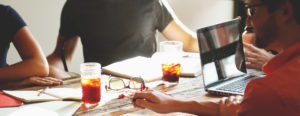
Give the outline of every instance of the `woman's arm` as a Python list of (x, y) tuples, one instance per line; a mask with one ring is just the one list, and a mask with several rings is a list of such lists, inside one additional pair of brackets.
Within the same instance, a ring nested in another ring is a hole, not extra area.
[(52, 86), (59, 85), (63, 84), (63, 81), (62, 80), (50, 77), (31, 77), (20, 81), (10, 82), (0, 83), (0, 89), (17, 89), (26, 87), (34, 85), (43, 86)]
[(43, 53), (41, 48), (35, 40), (33, 36), (27, 27), (26, 26), (21, 28), (16, 32), (16, 33), (13, 39), (13, 43), (18, 52), (22, 59), (22, 61), (4, 68), (0, 68), (0, 82), (5, 82), (22, 80), (29, 77), (35, 76), (39, 76), (43, 77), (48, 76), (49, 72), (49, 69), (47, 61)]

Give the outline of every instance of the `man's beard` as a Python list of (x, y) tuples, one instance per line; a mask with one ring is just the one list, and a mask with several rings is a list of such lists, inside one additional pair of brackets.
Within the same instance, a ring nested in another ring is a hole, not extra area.
[(268, 20), (269, 21), (267, 21), (260, 27), (263, 27), (259, 30), (256, 31), (259, 33), (255, 35), (257, 35), (256, 38), (256, 46), (260, 48), (265, 48), (274, 41), (275, 41), (275, 39), (278, 34), (278, 25), (276, 23), (274, 16), (271, 15)]

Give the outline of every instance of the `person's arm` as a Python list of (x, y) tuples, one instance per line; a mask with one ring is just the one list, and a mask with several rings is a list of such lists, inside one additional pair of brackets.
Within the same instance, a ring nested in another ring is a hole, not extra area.
[(183, 42), (183, 47), (184, 51), (191, 52), (199, 52), (198, 42), (196, 38), (197, 37), (193, 37), (192, 34), (189, 33), (185, 31), (173, 20), (163, 29), (162, 33), (168, 40), (172, 40), (181, 41)]
[(27, 27), (26, 26), (21, 28), (16, 32), (16, 33), (12, 41), (15, 47), (20, 55), (22, 59), (22, 61), (4, 68), (0, 68), (0, 82), (16, 81), (24, 79), (33, 76), (39, 76), (43, 77), (44, 76), (48, 76), (49, 72), (48, 65), (47, 61), (39, 45), (38, 44), (34, 39), (34, 38)]
[(189, 100), (183, 100), (177, 99), (169, 95), (156, 91), (142, 91), (144, 92), (139, 92), (134, 94), (133, 98), (132, 99), (134, 107), (147, 108), (154, 111), (158, 113), (162, 113), (181, 112), (188, 113), (197, 115), (214, 116), (232, 116), (237, 115), (237, 112), (240, 108), (240, 104), (242, 100), (242, 96), (236, 96), (224, 97), (219, 103), (213, 102), (200, 102)]
[(218, 115), (219, 111), (219, 107), (218, 103), (208, 102), (185, 101), (183, 100), (177, 99), (173, 97), (163, 93), (156, 91), (145, 91), (147, 92), (135, 93), (133, 99), (133, 103), (136, 107), (147, 108), (159, 113), (163, 113), (180, 112), (189, 113), (199, 115)]
[(67, 65), (68, 63), (69, 65), (71, 61), (75, 51), (77, 45), (79, 40), (79, 37), (77, 36), (70, 38), (65, 38), (63, 36), (58, 36), (56, 47), (53, 53), (48, 56), (47, 59), (49, 63), (50, 71), (50, 76), (54, 77), (58, 77), (63, 78), (61, 77), (66, 77), (70, 76), (64, 71), (64, 68), (63, 63), (61, 57), (61, 51), (64, 38), (65, 39), (66, 39), (65, 43), (64, 44), (64, 53)]
[(60, 85), (64, 82), (62, 80), (50, 77), (31, 77), (20, 81), (12, 82), (1, 83), (0, 85), (0, 89), (16, 89), (25, 87), (34, 85), (43, 86), (51, 86)]

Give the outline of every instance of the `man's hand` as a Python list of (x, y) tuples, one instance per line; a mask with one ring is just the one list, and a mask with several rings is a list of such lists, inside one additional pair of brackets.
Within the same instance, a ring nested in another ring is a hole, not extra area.
[(63, 81), (62, 80), (50, 77), (31, 77), (29, 78), (28, 78), (24, 80), (21, 82), (24, 86), (33, 85), (48, 86), (52, 86), (59, 85), (63, 84)]
[(219, 103), (220, 107), (219, 106), (220, 110), (220, 115), (223, 116), (237, 116), (237, 110), (240, 109), (240, 104), (243, 98), (240, 96), (231, 96), (229, 97), (225, 97), (221, 99)]
[(268, 61), (274, 57), (274, 55), (270, 53), (269, 54), (266, 50), (258, 48), (251, 44), (246, 43), (242, 43), (244, 44), (244, 50), (246, 63), (246, 67), (249, 68), (259, 70), (261, 71), (263, 67)]
[(175, 105), (176, 101), (175, 98), (172, 97), (166, 94), (156, 91), (145, 91), (143, 92), (135, 93), (133, 97), (133, 105), (137, 107), (143, 108), (147, 108), (159, 113), (168, 113), (176, 111), (173, 109), (177, 107)]
[(50, 72), (49, 76), (52, 77), (62, 79), (67, 77), (71, 77), (72, 76), (68, 74), (68, 73), (61, 69), (53, 66), (49, 66), (50, 70)]

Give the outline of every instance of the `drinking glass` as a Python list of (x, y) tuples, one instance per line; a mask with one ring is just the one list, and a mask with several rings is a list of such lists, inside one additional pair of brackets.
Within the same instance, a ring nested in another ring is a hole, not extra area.
[(101, 95), (101, 78), (100, 80), (101, 72), (101, 66), (99, 63), (95, 63), (89, 62), (91, 63), (84, 63), (80, 65), (81, 77), (81, 83), (83, 95), (82, 97), (82, 101), (83, 101), (85, 105), (89, 105), (98, 104), (99, 101), (100, 103)]
[(165, 85), (170, 85), (177, 84), (179, 80), (180, 74), (181, 65), (180, 64), (182, 51), (183, 47), (183, 43), (180, 41), (162, 41), (164, 42), (160, 42), (160, 54), (163, 56), (161, 57), (162, 63), (162, 67), (163, 75), (162, 80), (163, 80)]

